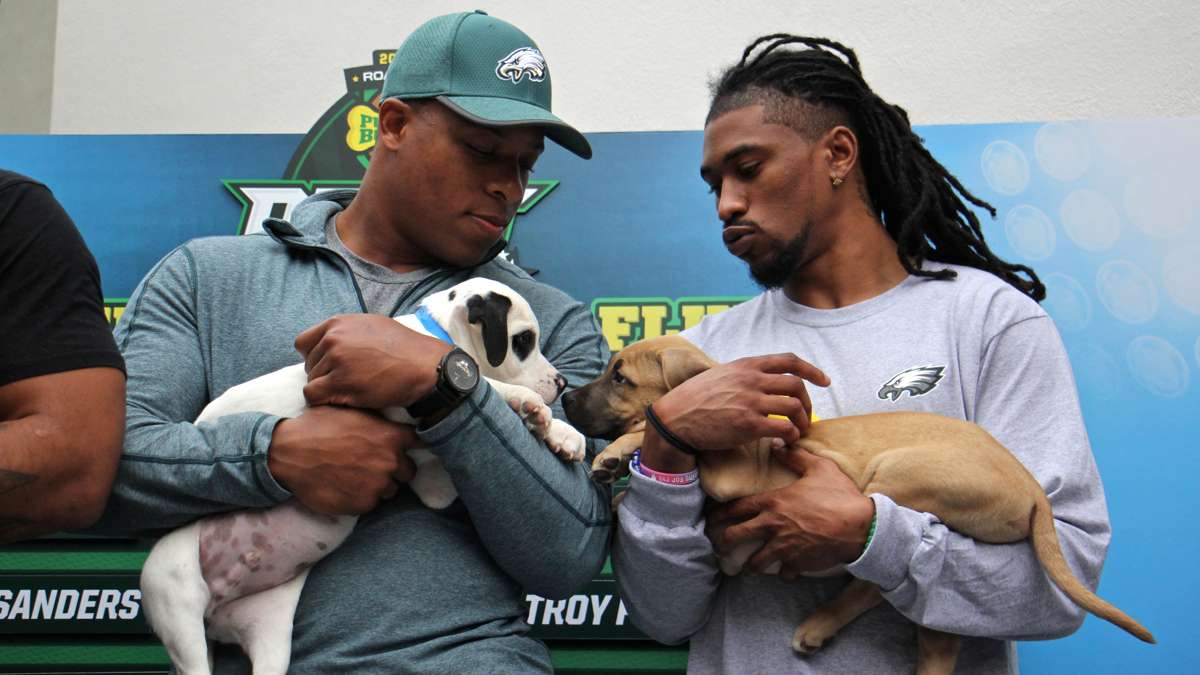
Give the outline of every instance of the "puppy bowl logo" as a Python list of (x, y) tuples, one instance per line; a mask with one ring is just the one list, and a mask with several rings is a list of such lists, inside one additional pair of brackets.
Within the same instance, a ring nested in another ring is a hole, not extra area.
[[(310, 129), (297, 147), (279, 179), (222, 179), (226, 188), (243, 206), (237, 233), (242, 234), (261, 232), (263, 219), (269, 218), (290, 219), (294, 206), (309, 196), (324, 191), (357, 187), (363, 178), (376, 142), (379, 116), (379, 96), (387, 70), (395, 56), (395, 49), (373, 51), (371, 64), (343, 69), (346, 93), (327, 109)], [(541, 81), (547, 72), (544, 59), (536, 49), (524, 48), (515, 51), (500, 62), (496, 73), (515, 82), (526, 76), (535, 81)], [(558, 185), (558, 180), (530, 180), (517, 213), (518, 217), (529, 211)], [(510, 244), (502, 256), (518, 265), (516, 248), (512, 243), (516, 217), (505, 230), (503, 236)]]
[(507, 80), (515, 84), (520, 82), (526, 75), (532, 82), (543, 82), (547, 71), (547, 65), (543, 56), (539, 50), (531, 47), (524, 47), (515, 50), (499, 61), (495, 73), (500, 79)]
[(898, 400), (902, 394), (906, 392), (912, 397), (924, 395), (936, 387), (942, 378), (945, 366), (938, 366), (926, 365), (908, 369), (896, 375), (880, 388), (878, 395), (879, 399), (890, 399), (894, 402)]

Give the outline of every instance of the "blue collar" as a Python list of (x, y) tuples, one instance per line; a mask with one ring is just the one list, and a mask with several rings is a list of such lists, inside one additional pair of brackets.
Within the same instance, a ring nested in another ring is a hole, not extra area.
[(445, 342), (453, 345), (454, 342), (447, 332), (443, 329), (431, 315), (426, 306), (422, 305), (416, 309), (415, 315), (429, 334)]

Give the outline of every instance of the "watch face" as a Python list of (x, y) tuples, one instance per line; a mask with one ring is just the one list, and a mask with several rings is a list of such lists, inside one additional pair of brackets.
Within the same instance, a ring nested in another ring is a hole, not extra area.
[(478, 382), (479, 376), (477, 366), (470, 356), (460, 351), (449, 355), (445, 370), (447, 379), (451, 385), (460, 391), (467, 392), (472, 391)]

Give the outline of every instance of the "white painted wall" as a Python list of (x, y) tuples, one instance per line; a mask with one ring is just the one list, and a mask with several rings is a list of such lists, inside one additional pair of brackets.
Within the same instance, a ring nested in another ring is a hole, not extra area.
[(731, 2), (695, 0), (627, 1), (495, 1), (241, 0), (59, 0), (51, 132), (56, 133), (149, 133), (304, 132), (344, 90), (341, 68), (369, 64), (372, 49), (396, 47), (407, 33), (430, 16), (477, 7), (519, 25), (539, 42), (554, 72), (556, 112), (585, 131), (700, 129), (707, 102), (706, 80), (737, 57), (752, 38), (772, 31), (835, 37), (858, 51), (867, 79), (883, 97), (906, 107), (915, 123), (956, 123), (1200, 115), (1200, 56), (1200, 4), (1192, 2), (1128, 2), (1104, 0), (1058, 2), (874, 0)]
[(0, 133), (46, 133), (50, 131), (51, 104), (53, 96), (53, 81), (57, 0), (0, 0)]

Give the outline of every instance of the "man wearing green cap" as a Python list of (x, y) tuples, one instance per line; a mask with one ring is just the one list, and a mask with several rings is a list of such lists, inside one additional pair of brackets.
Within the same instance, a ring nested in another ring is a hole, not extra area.
[[(582, 587), (602, 565), (610, 529), (608, 494), (591, 483), (582, 465), (563, 463), (536, 440), (486, 382), (448, 395), (438, 367), (452, 346), (408, 330), (388, 317), (411, 312), (424, 296), (475, 276), (506, 282), (529, 301), (541, 325), (541, 350), (574, 387), (594, 378), (609, 356), (586, 307), (498, 258), (502, 232), (515, 213), (546, 136), (585, 159), (592, 154), (586, 138), (551, 113), (551, 74), (536, 44), (516, 27), (477, 11), (438, 17), (419, 27), (397, 51), (380, 95), (378, 140), (360, 190), (321, 192), (297, 206), (290, 221), (267, 219), (261, 235), (191, 240), (165, 257), (138, 286), (115, 333), (129, 370), (126, 441), (117, 483), (98, 531), (157, 534), (210, 513), (269, 506), (293, 497), (320, 512), (364, 514), (346, 543), (311, 570), (294, 621), (292, 672), (549, 672), (547, 649), (525, 635), (523, 594), (562, 597)], [(295, 362), (298, 349), (309, 367), (308, 411), (292, 420), (245, 412), (200, 425), (191, 423), (208, 402), (235, 384)], [(429, 447), (450, 473), (461, 498), (443, 511), (427, 509), (401, 484), (413, 475), (406, 448)], [(424, 429), (394, 424), (367, 410), (416, 405), (430, 409)], [(246, 672), (247, 662), (235, 649), (217, 649), (215, 672)]]

